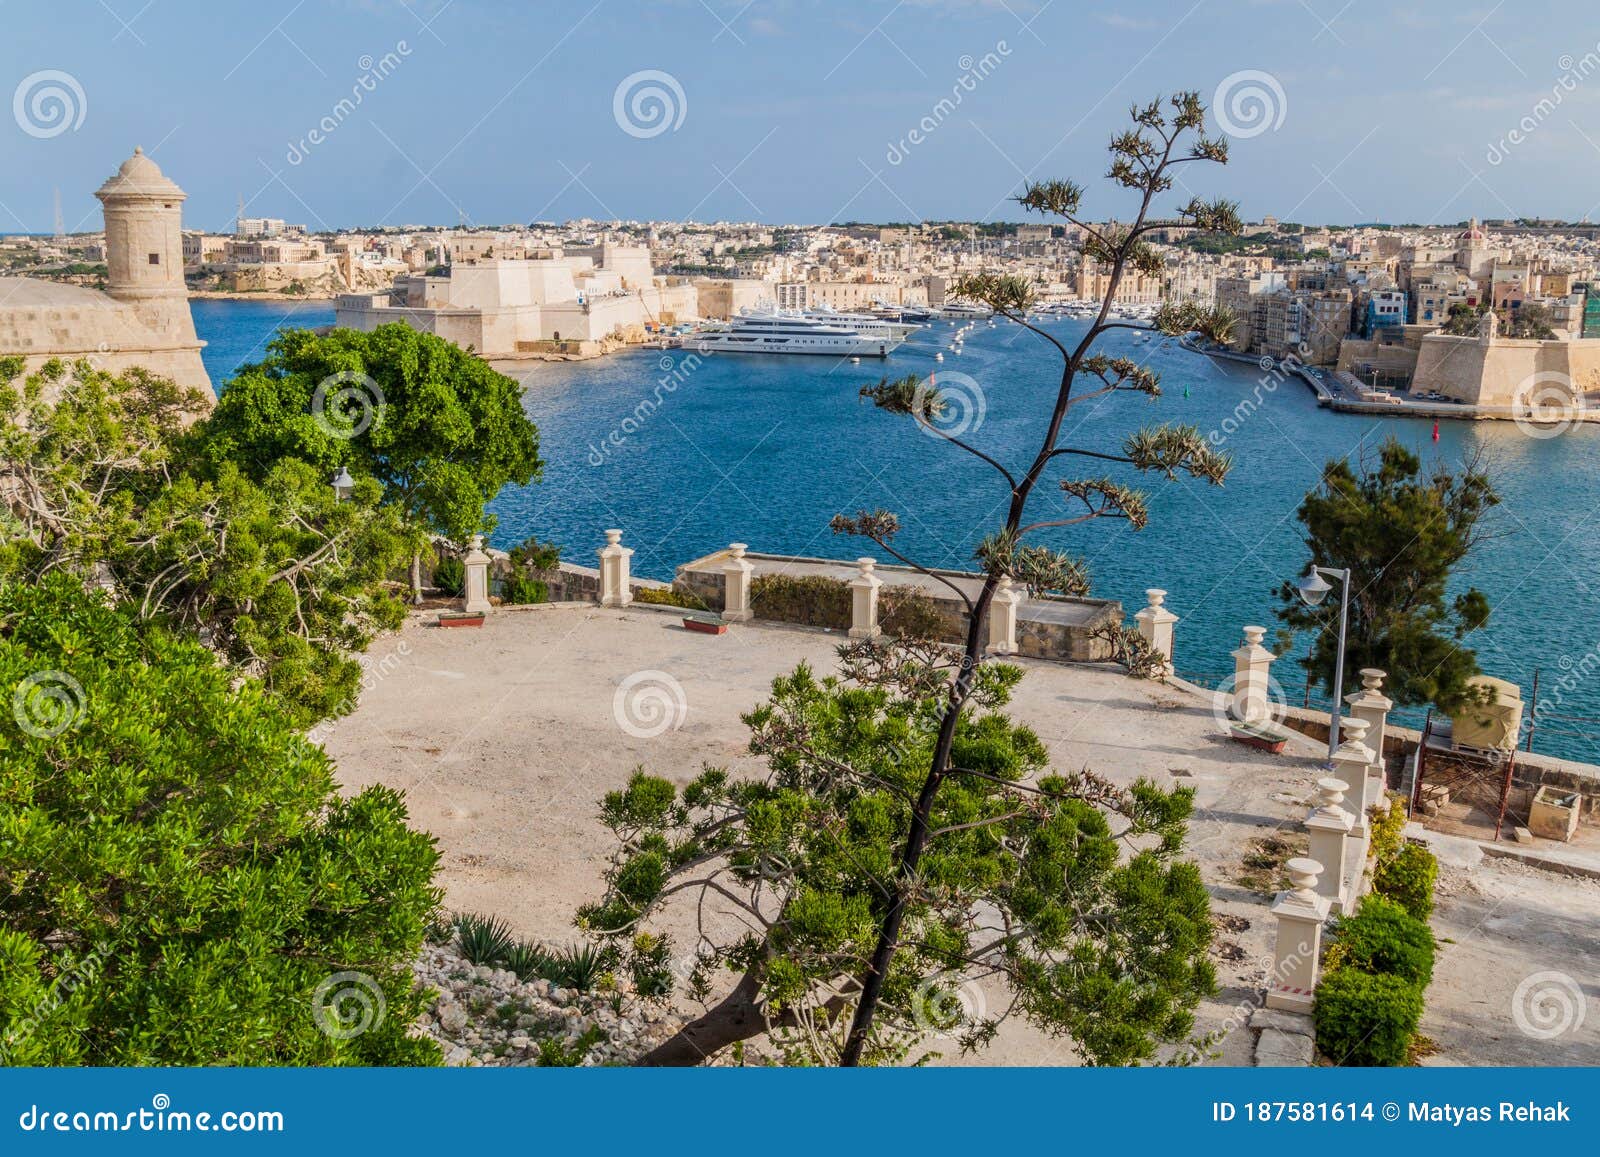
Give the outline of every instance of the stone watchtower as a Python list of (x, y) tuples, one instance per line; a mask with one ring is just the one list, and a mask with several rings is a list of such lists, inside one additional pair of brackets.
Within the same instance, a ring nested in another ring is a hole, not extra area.
[(138, 302), (174, 299), (184, 303), (183, 314), (188, 317), (183, 266), (181, 206), (187, 195), (139, 148), (95, 194), (103, 206), (109, 296), (122, 301)]

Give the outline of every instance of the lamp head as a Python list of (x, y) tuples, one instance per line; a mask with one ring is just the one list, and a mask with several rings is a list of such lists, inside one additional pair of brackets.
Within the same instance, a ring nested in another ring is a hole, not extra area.
[(1313, 564), (1305, 577), (1297, 585), (1298, 594), (1309, 607), (1318, 607), (1323, 601), (1332, 588)]
[(341, 467), (331, 483), (338, 501), (345, 501), (352, 496), (355, 484), (354, 480), (345, 467)]

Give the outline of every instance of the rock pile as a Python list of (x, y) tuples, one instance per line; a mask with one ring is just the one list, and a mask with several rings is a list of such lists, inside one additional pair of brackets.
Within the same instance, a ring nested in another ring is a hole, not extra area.
[(561, 1064), (589, 1066), (630, 1063), (677, 1031), (681, 1021), (658, 1002), (638, 998), (621, 977), (615, 990), (590, 994), (557, 987), (543, 979), (521, 980), (510, 970), (472, 964), (454, 947), (425, 943), (412, 971), (421, 985), (439, 993), (434, 1005), (418, 1020), (417, 1031), (439, 1042), (448, 1066), (526, 1066)]

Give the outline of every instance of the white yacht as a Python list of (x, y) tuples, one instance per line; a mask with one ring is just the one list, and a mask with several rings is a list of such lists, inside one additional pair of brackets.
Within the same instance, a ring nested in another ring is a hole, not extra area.
[(824, 306), (803, 311), (800, 315), (808, 320), (837, 325), (846, 325), (868, 336), (889, 335), (902, 342), (913, 333), (924, 327), (919, 325), (875, 316), (869, 314), (840, 312)]
[(885, 357), (904, 342), (887, 323), (870, 319), (871, 325), (865, 329), (839, 315), (831, 318), (814, 317), (801, 313), (767, 312), (740, 312), (727, 325), (703, 331), (696, 337), (695, 346), (701, 352), (730, 352), (821, 355), (844, 357)]

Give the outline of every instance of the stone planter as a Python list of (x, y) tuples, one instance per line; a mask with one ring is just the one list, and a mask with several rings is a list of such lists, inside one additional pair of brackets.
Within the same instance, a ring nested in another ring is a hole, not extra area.
[(1280, 729), (1269, 726), (1244, 723), (1236, 723), (1230, 727), (1230, 737), (1236, 742), (1274, 754), (1281, 754), (1287, 743), (1288, 735)]
[(692, 632), (713, 635), (722, 635), (726, 633), (728, 628), (726, 623), (717, 620), (685, 616), (682, 620), (685, 630)]
[(1546, 785), (1537, 789), (1530, 806), (1528, 828), (1536, 836), (1568, 843), (1573, 838), (1580, 818), (1581, 796), (1575, 792), (1558, 790)]
[(481, 627), (485, 620), (485, 615), (480, 612), (442, 612), (438, 617), (438, 626), (442, 628), (474, 628)]

